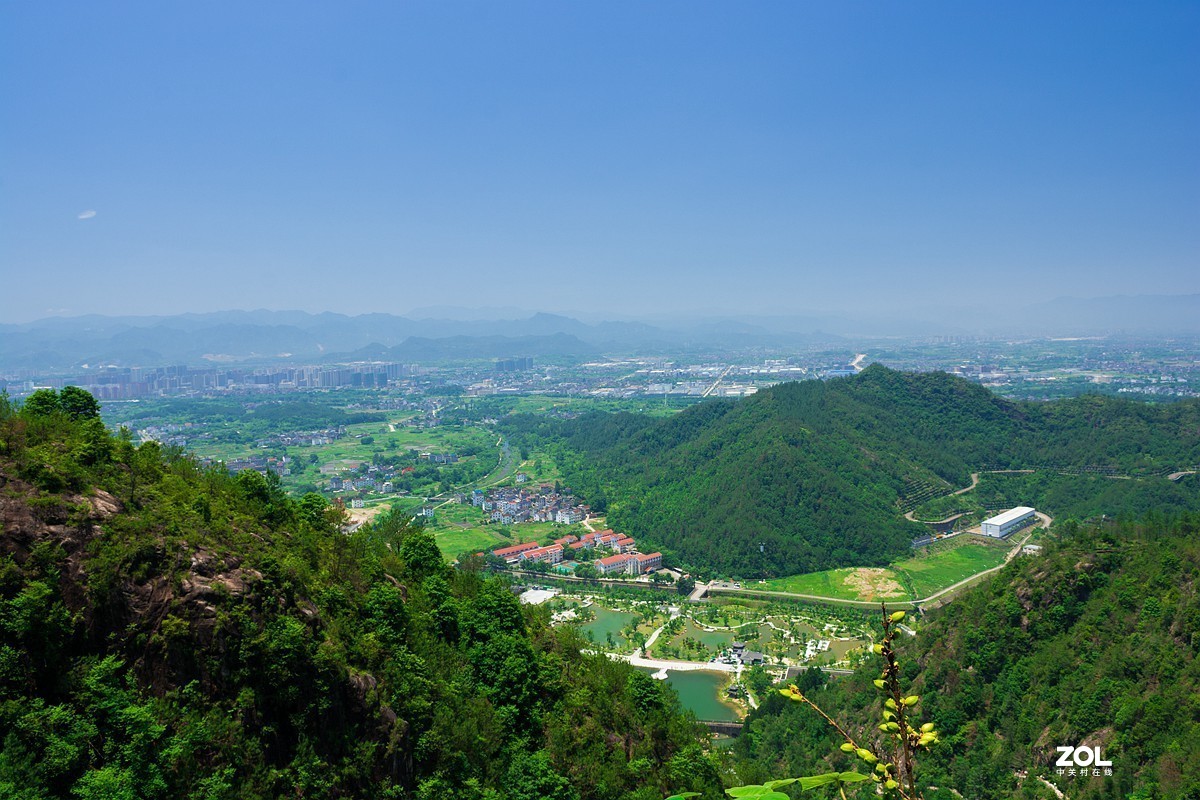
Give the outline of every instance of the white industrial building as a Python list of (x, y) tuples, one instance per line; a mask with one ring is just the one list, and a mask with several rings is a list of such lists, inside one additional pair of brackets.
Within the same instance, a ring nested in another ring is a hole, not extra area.
[(1002, 538), (1014, 531), (1024, 527), (1034, 518), (1036, 513), (1033, 507), (1016, 507), (983, 521), (981, 525), (981, 534), (997, 538)]

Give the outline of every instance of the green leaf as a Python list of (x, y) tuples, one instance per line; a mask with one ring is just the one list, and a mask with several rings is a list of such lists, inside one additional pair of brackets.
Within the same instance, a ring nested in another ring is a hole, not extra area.
[(668, 797), (666, 800), (683, 800), (686, 798), (697, 797), (702, 795), (698, 792), (685, 792)]
[(840, 773), (838, 777), (842, 783), (855, 783), (869, 780), (869, 776), (852, 771)]
[(746, 785), (748, 786), (734, 787), (726, 790), (726, 794), (732, 797), (739, 798), (759, 798), (766, 792), (770, 791), (767, 787), (760, 785)]
[(840, 778), (840, 774), (835, 772), (809, 777), (803, 777), (799, 779), (799, 783), (802, 790), (806, 791), (810, 789), (838, 782)]
[(747, 800), (791, 800), (785, 793), (773, 791), (769, 784), (767, 785), (752, 785), (732, 788), (726, 790), (726, 794), (736, 798), (747, 798)]
[(766, 782), (764, 786), (773, 790), (796, 782), (800, 779), (794, 778), (788, 779), (780, 779)]

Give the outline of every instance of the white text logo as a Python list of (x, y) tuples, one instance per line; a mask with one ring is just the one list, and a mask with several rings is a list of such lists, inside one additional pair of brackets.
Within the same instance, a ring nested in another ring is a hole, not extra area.
[(1112, 766), (1112, 761), (1104, 759), (1099, 746), (1090, 747), (1078, 746), (1057, 746), (1056, 750), (1061, 754), (1056, 763), (1058, 767), (1078, 766), (1082, 767), (1095, 766)]

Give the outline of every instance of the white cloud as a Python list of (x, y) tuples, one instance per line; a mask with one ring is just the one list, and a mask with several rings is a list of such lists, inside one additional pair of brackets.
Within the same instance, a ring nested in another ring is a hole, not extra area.
[(77, 218), (81, 220), (91, 219), (91, 218), (95, 217), (97, 212), (94, 210), (89, 209), (79, 213)]

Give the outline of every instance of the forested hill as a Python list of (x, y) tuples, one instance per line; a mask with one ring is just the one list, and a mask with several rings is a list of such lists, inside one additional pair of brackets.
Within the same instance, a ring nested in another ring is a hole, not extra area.
[[(933, 721), (942, 741), (918, 763), (926, 800), (1056, 798), (1041, 779), (1055, 783), (1072, 800), (1183, 800), (1200, 796), (1200, 515), (1186, 513), (1172, 519), (1155, 514), (1135, 523), (1110, 521), (1101, 526), (1065, 525), (1041, 556), (1021, 557), (983, 584), (968, 590), (939, 612), (915, 640), (903, 636), (900, 654), (903, 681), (921, 699), (922, 718)], [(837, 748), (841, 742), (812, 710), (774, 696), (750, 717), (737, 745), (741, 780), (754, 783), (770, 777), (812, 774), (850, 763)], [(855, 735), (869, 735), (879, 717), (876, 665), (822, 687), (804, 686), (810, 697)], [(1112, 776), (1056, 774), (1057, 746), (1098, 746), (1112, 765)]]
[(315, 494), (292, 500), (273, 481), (254, 472), (231, 475), (106, 432), (90, 394), (71, 388), (40, 392), (17, 413), (0, 393), (0, 794), (7, 800), (221, 800), (289, 797), (500, 800), (657, 800), (676, 788), (700, 791), (710, 800), (721, 796), (716, 770), (699, 745), (697, 726), (662, 682), (606, 658), (580, 654), (580, 639), (571, 627), (550, 628), (545, 609), (521, 606), (505, 580), (446, 566), (431, 536), (393, 513), (346, 536), (340, 511)]
[[(916, 491), (943, 493), (968, 484), (970, 473), (979, 469), (1078, 468), (1104, 467), (1135, 477), (1154, 476), (1162, 486), (1132, 485), (1126, 489), (1159, 497), (1181, 495), (1172, 502), (1186, 506), (1195, 487), (1169, 486), (1161, 477), (1171, 467), (1200, 463), (1200, 401), (1153, 405), (1093, 396), (1042, 404), (1010, 402), (977, 385), (943, 373), (904, 373), (875, 365), (850, 378), (778, 385), (741, 400), (705, 401), (669, 419), (598, 414), (567, 421), (515, 416), (504, 423), (515, 439), (553, 448), (567, 481), (594, 504), (608, 510), (610, 523), (675, 553), (688, 564), (747, 576), (788, 574), (849, 565), (881, 565), (903, 553), (924, 528), (903, 518), (900, 504)], [(1065, 509), (1072, 513), (1089, 506), (1076, 502)]]

